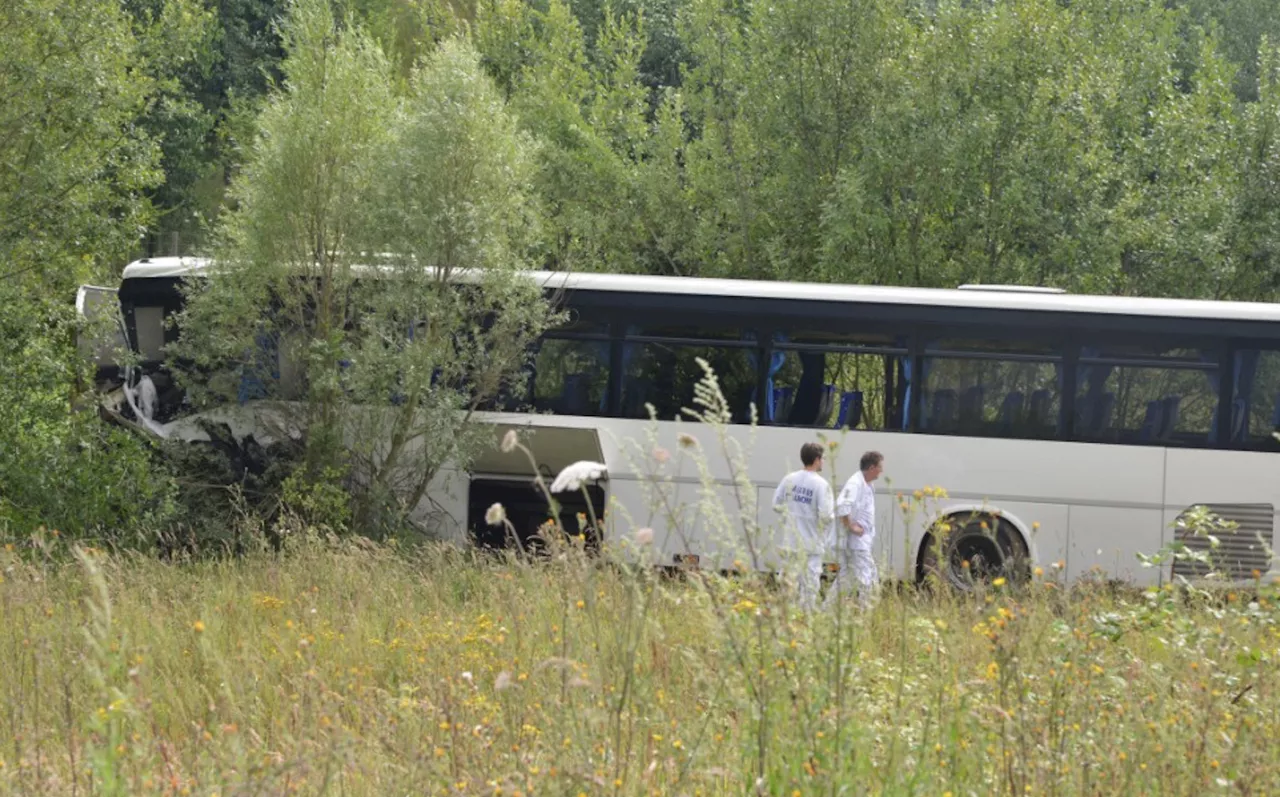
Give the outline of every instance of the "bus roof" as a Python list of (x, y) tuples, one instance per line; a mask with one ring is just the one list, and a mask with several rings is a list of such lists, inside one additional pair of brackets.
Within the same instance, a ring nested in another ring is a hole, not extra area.
[[(1136, 297), (1008, 290), (1006, 286), (967, 286), (963, 289), (944, 289), (690, 277), (530, 271), (524, 274), (548, 289), (626, 293), (867, 304), (982, 310), (1008, 310), (1053, 313), (1092, 314), (1280, 323), (1280, 305), (1273, 303)], [(197, 275), (207, 268), (209, 261), (199, 258), (168, 257), (139, 260), (125, 267), (123, 280), (176, 278)]]

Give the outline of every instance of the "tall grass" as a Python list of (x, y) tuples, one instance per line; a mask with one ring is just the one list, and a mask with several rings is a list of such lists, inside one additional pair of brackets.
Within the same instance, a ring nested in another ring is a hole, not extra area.
[(242, 794), (314, 793), (779, 794), (1199, 793), (1220, 790), (1267, 794), (1280, 786), (1280, 752), (1271, 741), (1279, 730), (1275, 593), (1269, 588), (1212, 601), (1172, 589), (1120, 596), (1098, 587), (1069, 592), (1048, 581), (960, 598), (890, 590), (871, 614), (805, 616), (787, 609), (784, 596), (749, 580), (666, 580), (610, 568), (569, 548), (548, 564), (484, 560), (443, 549), (408, 554), (387, 548), (316, 543), (290, 556), (174, 566), (139, 557), (87, 555), (84, 561), (44, 566), (5, 559), (0, 595), (0, 689), (4, 696), (0, 790), (12, 793)]
[[(544, 558), (493, 557), (443, 547), (410, 550), (302, 533), (283, 554), (260, 551), (235, 560), (166, 563), (140, 556), (67, 548), (44, 533), (0, 551), (0, 792), (27, 794), (675, 794), (1259, 794), (1280, 790), (1277, 599), (1274, 585), (1209, 594), (1185, 586), (1136, 591), (1089, 584), (1066, 588), (1051, 569), (1024, 584), (979, 585), (971, 594), (905, 587), (887, 590), (869, 613), (848, 602), (810, 615), (794, 608), (791, 589), (754, 577), (691, 573), (671, 579), (612, 555), (588, 556), (574, 536), (554, 536)], [(718, 444), (717, 418), (708, 417), (700, 446)], [(647, 535), (613, 541), (643, 553)], [(655, 506), (662, 508), (662, 479), (654, 477)]]

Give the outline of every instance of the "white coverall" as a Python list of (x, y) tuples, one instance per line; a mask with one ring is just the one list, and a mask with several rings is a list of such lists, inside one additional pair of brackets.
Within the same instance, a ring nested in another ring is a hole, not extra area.
[(786, 507), (788, 518), (779, 547), (780, 554), (794, 558), (793, 574), (797, 568), (798, 602), (803, 609), (810, 610), (816, 607), (825, 545), (834, 516), (834, 504), (831, 487), (825, 479), (815, 471), (799, 470), (788, 474), (779, 484), (774, 496), (773, 505), (776, 510)]
[[(828, 596), (828, 603), (854, 588), (856, 583), (859, 602), (865, 607), (869, 607), (874, 599), (878, 586), (878, 570), (872, 551), (875, 535), (875, 513), (874, 490), (865, 480), (863, 473), (859, 470), (846, 482), (836, 501), (836, 522), (833, 529), (832, 546), (836, 552), (839, 569), (835, 582)], [(855, 534), (844, 523), (845, 516), (864, 530), (862, 534)]]

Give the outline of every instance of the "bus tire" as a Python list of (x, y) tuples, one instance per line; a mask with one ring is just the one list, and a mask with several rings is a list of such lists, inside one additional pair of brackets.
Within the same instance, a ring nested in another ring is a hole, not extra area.
[(989, 583), (999, 576), (1011, 582), (1023, 582), (1030, 577), (1030, 551), (1024, 536), (1011, 522), (994, 513), (984, 512), (965, 512), (946, 516), (940, 521), (950, 525), (950, 531), (942, 537), (941, 548), (936, 535), (931, 531), (924, 536), (917, 556), (917, 581), (924, 583), (930, 580), (963, 591), (973, 590), (979, 583)]

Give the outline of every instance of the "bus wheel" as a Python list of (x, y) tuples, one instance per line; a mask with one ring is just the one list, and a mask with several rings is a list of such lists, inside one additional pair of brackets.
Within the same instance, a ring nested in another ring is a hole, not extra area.
[(917, 578), (923, 582), (932, 573), (940, 582), (960, 590), (971, 590), (978, 584), (1002, 577), (1012, 581), (1024, 581), (1029, 575), (1029, 549), (1020, 532), (1005, 519), (988, 514), (970, 514), (944, 518), (953, 530), (944, 537), (941, 546), (933, 533), (925, 534), (918, 557)]

